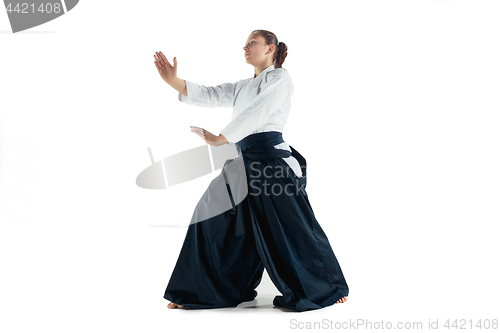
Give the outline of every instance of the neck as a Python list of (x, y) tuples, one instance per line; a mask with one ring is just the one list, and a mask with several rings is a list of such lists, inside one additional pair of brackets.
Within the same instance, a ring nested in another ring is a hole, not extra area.
[(255, 71), (254, 78), (258, 76), (263, 70), (272, 65), (274, 64), (272, 63), (267, 63), (269, 64), (262, 65), (258, 65), (254, 66)]

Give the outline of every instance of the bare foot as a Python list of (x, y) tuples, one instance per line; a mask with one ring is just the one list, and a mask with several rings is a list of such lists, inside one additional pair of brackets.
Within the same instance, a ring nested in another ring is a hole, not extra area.
[(188, 307), (181, 305), (171, 302), (172, 303), (170, 303), (166, 306), (171, 309), (176, 308), (182, 308), (189, 309)]
[(347, 297), (343, 297), (340, 299), (335, 303), (343, 303), (347, 301)]

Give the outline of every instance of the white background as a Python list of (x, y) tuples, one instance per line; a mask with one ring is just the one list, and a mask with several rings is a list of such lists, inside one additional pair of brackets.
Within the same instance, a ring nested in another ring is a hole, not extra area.
[[(500, 49), (498, 41), (500, 4), (496, 1), (421, 0), (366, 1), (84, 1), (59, 19), (12, 35), (6, 11), (0, 10), (0, 292), (1, 332), (164, 332), (214, 328), (221, 332), (291, 331), (290, 321), (345, 321), (363, 319), (375, 322), (422, 321), (426, 329), (429, 318), (443, 324), (446, 319), (498, 319), (498, 235), (500, 187), (499, 125)], [(178, 57), (178, 77), (209, 86), (254, 76), (253, 66), (246, 64), (242, 48), (253, 29), (268, 29), (289, 46), (284, 68), (288, 70), (295, 84), (291, 114), (282, 137), (308, 160), (308, 197), (341, 265), (350, 289), (349, 302), (299, 314), (272, 307), (272, 298), (279, 294), (267, 276), (258, 289), (259, 295), (251, 307), (208, 310), (169, 310), (163, 294), (178, 256), (187, 228), (178, 226), (189, 221), (197, 202), (216, 173), (164, 190), (146, 190), (135, 185), (136, 176), (151, 163), (147, 147), (151, 147), (155, 160), (204, 144), (188, 127), (200, 126), (216, 134), (231, 120), (231, 109), (209, 109), (185, 105), (177, 100), (177, 93), (161, 79), (154, 64), (154, 51), (162, 51), (170, 61)]]

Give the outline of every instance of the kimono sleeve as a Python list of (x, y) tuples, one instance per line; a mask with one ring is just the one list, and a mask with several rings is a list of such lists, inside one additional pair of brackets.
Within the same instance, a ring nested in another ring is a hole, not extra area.
[(241, 111), (220, 133), (231, 143), (237, 142), (258, 129), (263, 126), (271, 115), (280, 108), (280, 107), (292, 93), (291, 88), (285, 77), (279, 74), (272, 74), (267, 78), (267, 82), (263, 83), (260, 92), (253, 99), (246, 108)]
[(236, 83), (225, 83), (215, 86), (204, 86), (185, 80), (188, 97), (178, 92), (178, 97), (179, 101), (192, 105), (206, 107), (232, 107), (235, 94)]

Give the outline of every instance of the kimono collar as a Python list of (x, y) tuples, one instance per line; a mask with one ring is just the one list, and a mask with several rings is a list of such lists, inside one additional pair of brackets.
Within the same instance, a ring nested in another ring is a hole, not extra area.
[[(259, 75), (263, 74), (264, 72), (269, 71), (274, 69), (274, 64), (273, 64), (269, 66), (262, 71)], [(254, 73), (254, 79), (257, 77)]]

